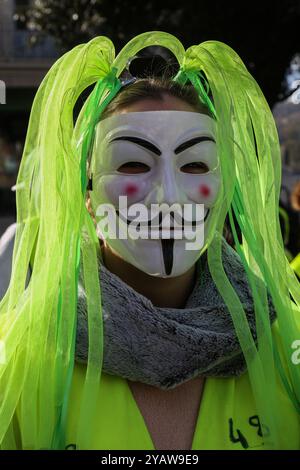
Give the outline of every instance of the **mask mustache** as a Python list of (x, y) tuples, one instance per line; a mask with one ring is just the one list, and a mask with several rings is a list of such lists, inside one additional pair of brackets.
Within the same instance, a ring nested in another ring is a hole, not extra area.
[(120, 215), (119, 210), (115, 209), (118, 217), (129, 225), (136, 226), (137, 228), (142, 227), (146, 227), (154, 229), (164, 229), (165, 227), (169, 228), (173, 230), (179, 229), (180, 230), (184, 227), (189, 227), (193, 228), (197, 227), (197, 224), (202, 223), (206, 220), (210, 211), (209, 209), (206, 209), (205, 217), (199, 220), (195, 220), (185, 219), (180, 213), (176, 213), (173, 211), (168, 212), (168, 213), (160, 211), (151, 218), (144, 221), (135, 221), (135, 219), (129, 219)]

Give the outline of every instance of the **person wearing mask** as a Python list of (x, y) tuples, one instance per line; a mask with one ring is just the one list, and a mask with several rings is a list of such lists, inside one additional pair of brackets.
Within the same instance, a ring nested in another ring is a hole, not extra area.
[[(299, 284), (285, 256), (278, 222), (278, 204), (280, 151), (274, 121), (261, 91), (234, 50), (213, 40), (185, 50), (179, 41), (169, 33), (149, 32), (136, 37), (115, 57), (112, 42), (102, 36), (71, 50), (55, 63), (40, 86), (33, 107), (16, 189), (18, 212), (10, 285), (0, 307), (0, 330), (4, 353), (1, 368), (0, 446), (4, 449), (300, 449), (299, 300)], [(153, 44), (167, 47), (179, 61), (179, 71), (173, 78), (128, 77), (127, 62), (145, 47)], [(95, 86), (73, 126), (73, 110), (79, 96), (92, 82)], [(225, 218), (229, 218), (235, 249), (231, 248), (223, 237)]]

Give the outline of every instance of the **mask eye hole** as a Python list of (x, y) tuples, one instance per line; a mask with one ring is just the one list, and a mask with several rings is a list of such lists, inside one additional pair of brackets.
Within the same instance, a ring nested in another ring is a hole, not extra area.
[(121, 173), (132, 174), (136, 174), (145, 173), (149, 171), (150, 171), (150, 167), (147, 165), (141, 162), (137, 162), (133, 161), (131, 162), (129, 162), (125, 163), (119, 167), (117, 171)]
[(208, 172), (209, 170), (208, 166), (205, 163), (201, 162), (191, 162), (193, 163), (186, 164), (181, 167), (181, 171), (185, 173), (198, 174), (204, 174)]

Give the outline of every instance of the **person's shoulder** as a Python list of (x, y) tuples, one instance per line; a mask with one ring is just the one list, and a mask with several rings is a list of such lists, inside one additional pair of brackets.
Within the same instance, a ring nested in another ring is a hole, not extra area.
[[(291, 372), (291, 367), (299, 367), (300, 363), (300, 311), (296, 304), (292, 304), (289, 313), (290, 318), (292, 327), (293, 328), (291, 342), (289, 345), (290, 349), (286, 349), (284, 346), (284, 332), (282, 332), (278, 319), (278, 318), (274, 321), (271, 328), (273, 341), (280, 356), (281, 362), (281, 369), (284, 374), (288, 378), (290, 383), (293, 383)], [(300, 418), (299, 411), (297, 411), (299, 422), (299, 433), (300, 431)], [(279, 369), (277, 365), (278, 374), (279, 373)], [(296, 391), (294, 395), (297, 395)]]

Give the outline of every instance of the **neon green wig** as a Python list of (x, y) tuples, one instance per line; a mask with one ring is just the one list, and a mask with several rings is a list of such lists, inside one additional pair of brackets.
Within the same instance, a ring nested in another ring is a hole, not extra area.
[[(214, 281), (230, 312), (246, 362), (259, 416), (266, 430), (265, 438), (271, 448), (278, 449), (278, 436), (284, 418), (278, 405), (276, 378), (277, 369), (295, 407), (300, 411), (300, 370), (290, 360), (291, 346), (297, 337), (296, 319), (299, 315), (300, 292), (298, 282), (285, 257), (279, 224), (278, 206), (281, 169), (280, 149), (273, 117), (261, 91), (239, 57), (231, 48), (220, 42), (210, 41), (185, 49), (174, 36), (161, 32), (150, 32), (139, 35), (128, 43), (116, 58), (112, 42), (107, 37), (98, 37), (73, 49), (61, 57), (52, 67), (39, 87), (32, 108), (23, 157), (17, 181), (17, 227), (10, 285), (0, 307), (0, 337), (6, 357), (0, 364), (0, 445), (2, 449), (17, 449), (15, 411), (19, 410), (18, 424), (23, 449), (64, 448), (64, 433), (67, 407), (74, 362), (78, 271), (81, 259), (87, 299), (89, 334), (89, 351), (84, 391), (78, 428), (78, 448), (89, 448), (89, 425), (100, 382), (103, 351), (103, 334), (101, 300), (97, 263), (99, 241), (91, 218), (85, 206), (87, 160), (91, 151), (94, 130), (103, 110), (121, 88), (119, 77), (132, 57), (145, 47), (156, 45), (168, 48), (177, 58), (180, 68), (175, 80), (183, 84), (192, 82), (202, 102), (208, 106), (215, 117), (217, 126), (217, 143), (222, 175), (221, 195), (210, 223), (213, 230), (202, 251), (207, 250), (209, 266)], [(223, 268), (221, 248), (223, 224), (228, 213), (237, 251), (245, 268), (253, 295), (257, 330), (257, 345), (253, 340), (243, 307)], [(274, 342), (269, 318), (267, 294), (271, 296), (276, 311), (281, 346)], [(93, 83), (94, 88), (73, 127), (73, 110), (79, 95)], [(236, 224), (242, 235), (241, 245), (236, 234)], [(212, 101), (203, 82), (204, 75), (210, 90)], [(27, 278), (29, 268), (32, 274), (28, 283)], [(264, 281), (258, 285), (257, 276)]]

